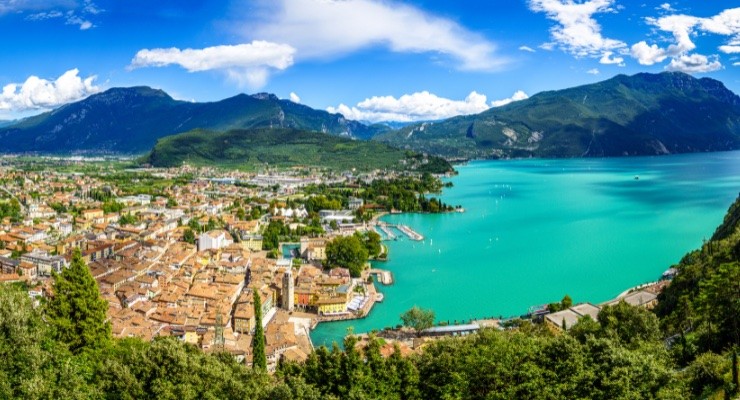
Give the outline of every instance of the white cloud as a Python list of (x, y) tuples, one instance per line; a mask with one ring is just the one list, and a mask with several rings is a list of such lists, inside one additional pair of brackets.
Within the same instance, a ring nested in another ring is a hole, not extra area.
[[(615, 12), (614, 0), (593, 0), (577, 3), (571, 0), (529, 0), (529, 6), (532, 11), (545, 13), (549, 19), (558, 23), (549, 30), (554, 43), (544, 44), (540, 46), (549, 50), (556, 44), (563, 50), (576, 57), (599, 57), (603, 60), (615, 60), (621, 57), (609, 58), (614, 50), (625, 48), (626, 44), (622, 41), (604, 37), (601, 32), (601, 25), (593, 18), (594, 14)], [(623, 60), (615, 63), (620, 64)]]
[(46, 12), (46, 11), (28, 15), (25, 20), (34, 21), (38, 21), (63, 17), (65, 14), (57, 10), (56, 10)]
[(722, 68), (722, 64), (714, 56), (711, 60), (706, 56), (699, 54), (693, 54), (691, 55), (681, 55), (673, 58), (666, 69), (670, 71), (679, 71), (689, 73), (702, 73), (715, 71)]
[(84, 0), (81, 4), (79, 1), (67, 0), (0, 0), (0, 15), (11, 12), (22, 13), (28, 11), (36, 13), (27, 15), (25, 19), (29, 21), (41, 21), (53, 19), (64, 19), (66, 25), (78, 25), (80, 30), (86, 30), (95, 27), (94, 23), (87, 17), (99, 14), (104, 11), (90, 0)]
[(639, 42), (632, 46), (630, 55), (643, 65), (651, 65), (661, 62), (670, 57), (671, 61), (666, 68), (668, 70), (688, 72), (709, 72), (722, 68), (721, 64), (716, 56), (710, 58), (701, 54), (689, 54), (697, 48), (692, 38), (700, 33), (709, 33), (732, 37), (727, 45), (720, 46), (719, 49), (725, 53), (740, 52), (740, 8), (725, 10), (713, 17), (705, 18), (681, 14), (654, 18), (650, 17), (646, 18), (647, 23), (654, 26), (660, 30), (672, 34), (674, 42), (665, 48), (660, 47), (655, 44), (649, 45), (644, 41)]
[(664, 61), (668, 56), (666, 50), (660, 48), (655, 44), (649, 46), (644, 40), (635, 44), (631, 48), (631, 56), (638, 60), (639, 64), (644, 65), (652, 65)]
[(301, 103), (301, 99), (295, 92), (291, 92), (289, 96), (290, 100), (295, 103)]
[(661, 10), (669, 12), (677, 11), (672, 7), (673, 6), (669, 3), (664, 3), (657, 7), (656, 6), (656, 10)]
[(93, 23), (80, 17), (73, 14), (70, 14), (67, 19), (66, 22), (67, 25), (78, 25), (80, 30), (87, 30), (93, 27), (94, 27)]
[(216, 70), (225, 72), (227, 76), (238, 84), (258, 88), (265, 84), (272, 70), (284, 70), (293, 64), (294, 48), (288, 45), (262, 41), (254, 41), (247, 44), (214, 46), (201, 49), (158, 48), (140, 50), (131, 61), (130, 69), (146, 67), (162, 67), (170, 65), (178, 65), (190, 72)]
[(80, 77), (78, 69), (72, 69), (63, 74), (55, 80), (51, 81), (34, 76), (28, 77), (24, 83), (12, 83), (4, 86), (0, 95), (0, 110), (12, 113), (18, 113), (30, 110), (48, 109), (71, 102), (77, 101), (100, 91), (100, 87), (94, 85), (95, 76), (90, 76), (84, 79)]
[(551, 42), (546, 42), (548, 43), (543, 43), (537, 47), (547, 51), (552, 51), (556, 45), (555, 43)]
[(72, 0), (4, 0), (0, 2), (0, 15), (11, 13), (19, 13), (29, 11), (34, 11), (47, 10), (59, 8), (68, 9), (76, 7), (76, 2)]
[(602, 64), (610, 65), (611, 64), (616, 64), (620, 66), (624, 66), (624, 58), (622, 57), (616, 56), (612, 57), (613, 52), (611, 51), (605, 51), (599, 61)]
[(740, 35), (738, 35), (738, 36), (731, 40), (730, 41), (730, 42), (723, 46), (719, 46), (719, 51), (723, 52), (724, 53), (731, 54), (740, 53)]
[(533, 53), (537, 51), (528, 46), (521, 46), (520, 45), (519, 50)]
[(519, 89), (509, 98), (499, 100), (495, 100), (491, 102), (491, 107), (498, 107), (506, 105), (516, 101), (524, 100), (530, 97), (524, 92)]
[(725, 53), (729, 54), (740, 53), (740, 45), (724, 45), (719, 47), (719, 50)]
[(399, 99), (392, 96), (377, 96), (369, 98), (352, 107), (341, 104), (337, 107), (328, 107), (327, 111), (331, 113), (340, 113), (349, 119), (373, 122), (390, 121), (407, 122), (444, 119), (459, 115), (466, 115), (479, 113), (488, 110), (487, 97), (474, 91), (469, 94), (464, 100), (453, 100), (440, 97), (426, 91), (403, 95)]
[(740, 62), (735, 62), (734, 61), (733, 66), (740, 66)]
[(322, 59), (338, 57), (360, 50), (376, 46), (385, 47), (394, 52), (441, 54), (454, 60), (457, 67), (462, 70), (488, 71), (497, 69), (508, 63), (507, 59), (495, 54), (495, 45), (481, 35), (470, 31), (452, 20), (434, 15), (415, 7), (392, 0), (261, 0), (256, 10), (250, 10), (251, 23), (238, 28), (243, 36), (288, 44), (297, 49), (296, 57), (300, 59)]
[(601, 72), (596, 68), (594, 68), (587, 71), (585, 72), (588, 74), (597, 75)]

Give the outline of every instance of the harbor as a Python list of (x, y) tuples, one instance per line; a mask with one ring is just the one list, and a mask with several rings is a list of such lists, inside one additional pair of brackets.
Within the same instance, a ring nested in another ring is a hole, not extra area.
[(397, 240), (398, 235), (394, 233), (392, 229), (395, 229), (400, 232), (406, 236), (410, 239), (416, 241), (423, 241), (425, 237), (408, 226), (401, 224), (391, 224), (381, 221), (380, 221), (373, 227), (377, 227), (384, 235), (383, 240)]

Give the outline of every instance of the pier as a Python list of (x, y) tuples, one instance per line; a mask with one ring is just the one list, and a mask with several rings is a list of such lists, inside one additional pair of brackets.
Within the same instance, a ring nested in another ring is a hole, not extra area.
[(370, 269), (368, 274), (374, 275), (376, 276), (379, 282), (385, 285), (389, 285), (393, 284), (393, 277), (391, 272), (386, 270), (376, 269)]
[(386, 240), (396, 240), (396, 235), (389, 229), (389, 225), (382, 223), (378, 223), (377, 227), (385, 234), (386, 238)]
[(411, 240), (420, 241), (424, 240), (424, 236), (416, 232), (409, 227), (408, 226), (400, 224), (396, 226), (397, 229), (408, 236)]

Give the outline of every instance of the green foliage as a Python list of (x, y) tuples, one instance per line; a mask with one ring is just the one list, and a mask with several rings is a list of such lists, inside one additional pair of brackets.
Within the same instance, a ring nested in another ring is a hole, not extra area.
[(362, 241), (358, 237), (354, 236), (340, 236), (327, 243), (326, 248), (326, 259), (325, 266), (329, 268), (335, 268), (337, 267), (348, 268), (352, 277), (359, 277), (368, 259), (368, 252)]
[(253, 338), (253, 369), (265, 371), (267, 367), (267, 363), (265, 351), (265, 343), (264, 331), (262, 325), (262, 308), (260, 294), (255, 290), (253, 293), (253, 299), (255, 319), (255, 330)]
[(20, 205), (17, 200), (13, 199), (7, 201), (0, 201), (0, 219), (5, 219), (3, 218), (9, 217), (15, 221), (20, 220), (21, 216), (21, 209)]
[(362, 242), (368, 254), (368, 257), (375, 258), (379, 256), (381, 251), (381, 236), (376, 232), (372, 231), (368, 231), (362, 234), (356, 232), (355, 234)]
[(670, 335), (680, 335), (681, 339), (678, 344), (684, 363), (690, 362), (697, 353), (709, 351), (720, 353), (732, 347), (740, 347), (740, 225), (740, 197), (731, 207), (723, 223), (717, 230), (712, 239), (704, 244), (701, 249), (687, 254), (676, 267), (678, 274), (671, 283), (660, 295), (657, 310), (663, 329)]
[(281, 221), (271, 221), (265, 229), (263, 233), (263, 250), (278, 250), (279, 244), (281, 238), (287, 238), (291, 233), (289, 227), (285, 225)]
[(425, 309), (413, 305), (413, 307), (402, 314), (401, 314), (400, 318), (404, 326), (412, 328), (419, 334), (424, 330), (430, 328), (434, 325), (435, 315), (434, 311)]
[(322, 346), (312, 353), (303, 365), (284, 363), (279, 368), (278, 375), (288, 381), (298, 378), (320, 391), (323, 399), (421, 399), (418, 388), (419, 374), (411, 359), (402, 357), (398, 348), (389, 358), (383, 358), (380, 353), (381, 341), (371, 335), (367, 345), (361, 348), (357, 348), (357, 339), (350, 335), (345, 340), (344, 345), (345, 351), (341, 351), (336, 345), (330, 350)]
[(183, 233), (183, 241), (184, 241), (191, 244), (195, 244), (195, 239), (196, 241), (195, 235), (192, 229), (188, 228)]
[(108, 200), (103, 204), (102, 208), (105, 213), (117, 213), (124, 209), (125, 205), (121, 203), (117, 202), (113, 200)]
[(127, 213), (120, 216), (118, 222), (121, 225), (132, 225), (138, 223), (138, 218), (130, 213)]
[(77, 353), (87, 350), (95, 350), (103, 348), (108, 345), (111, 339), (111, 326), (106, 322), (107, 302), (100, 297), (98, 286), (81, 256), (79, 249), (75, 249), (70, 267), (62, 270), (61, 274), (54, 274), (54, 295), (46, 304), (45, 313), (52, 328), (55, 339), (67, 346), (70, 351)]
[[(252, 169), (265, 164), (287, 167), (302, 165), (328, 168), (334, 170), (348, 170), (355, 169), (363, 171), (383, 169), (405, 170), (414, 168), (417, 164), (407, 159), (406, 152), (377, 142), (353, 140), (314, 131), (277, 128), (235, 129), (223, 132), (196, 130), (160, 139), (145, 160), (155, 166), (165, 167), (178, 166), (184, 162), (193, 165), (217, 165), (227, 167)], [(445, 160), (439, 160), (433, 165), (447, 165), (444, 169), (435, 172), (443, 173), (451, 170), (451, 167)]]

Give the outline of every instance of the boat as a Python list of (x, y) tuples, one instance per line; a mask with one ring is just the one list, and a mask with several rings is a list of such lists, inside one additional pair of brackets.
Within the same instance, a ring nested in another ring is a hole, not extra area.
[(637, 175), (635, 175), (634, 179), (637, 180), (639, 180), (639, 176)]
[(375, 300), (377, 302), (382, 302), (384, 299), (384, 295), (381, 293), (376, 293)]

